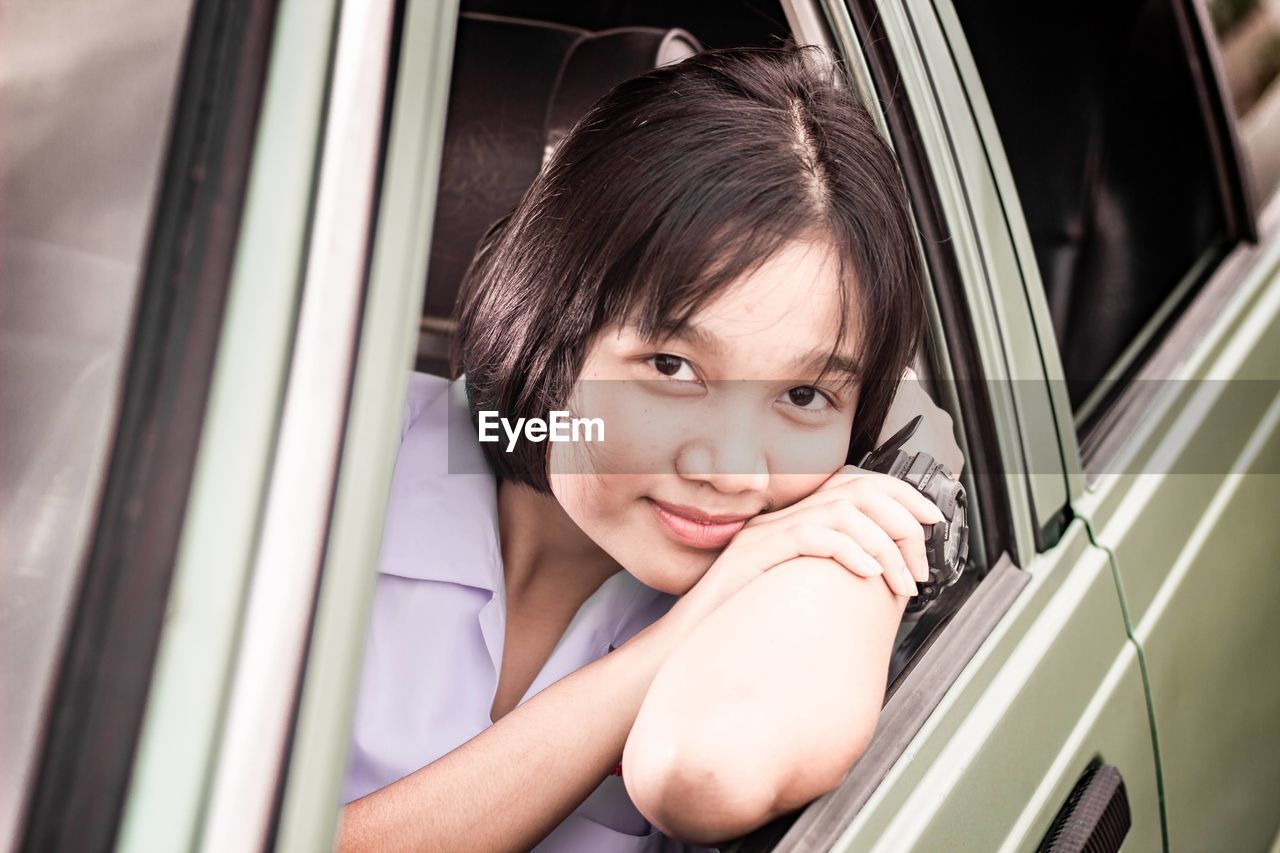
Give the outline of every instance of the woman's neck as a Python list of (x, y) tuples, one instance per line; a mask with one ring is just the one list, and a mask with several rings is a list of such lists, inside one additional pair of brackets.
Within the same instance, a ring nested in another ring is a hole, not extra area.
[(508, 602), (532, 600), (557, 603), (575, 609), (622, 567), (576, 525), (553, 496), (539, 493), (529, 487), (502, 480), (499, 484), (497, 497), (501, 546)]

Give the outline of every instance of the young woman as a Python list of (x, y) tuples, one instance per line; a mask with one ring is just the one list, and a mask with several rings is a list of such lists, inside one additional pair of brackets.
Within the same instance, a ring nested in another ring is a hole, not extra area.
[[(414, 375), (386, 524), (340, 826), (342, 850), (657, 850), (732, 838), (835, 787), (870, 739), (883, 697), (889, 654), (905, 603), (927, 574), (921, 525), (942, 520), (937, 508), (903, 482), (844, 464), (876, 445), (920, 335), (924, 308), (912, 222), (895, 162), (865, 109), (816, 47), (711, 51), (625, 82), (596, 104), (564, 140), (514, 212), (488, 234), (463, 284), (455, 356), (459, 381)], [(603, 423), (604, 441), (479, 440), (480, 415), (545, 420), (555, 410)], [(949, 444), (950, 419), (924, 399), (937, 435)], [(954, 461), (951, 446), (930, 449)]]

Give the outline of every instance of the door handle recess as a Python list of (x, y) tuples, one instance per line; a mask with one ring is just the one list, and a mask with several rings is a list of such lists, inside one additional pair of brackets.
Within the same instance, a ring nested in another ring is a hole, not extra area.
[(1125, 785), (1117, 767), (1095, 760), (1082, 776), (1063, 805), (1039, 848), (1037, 853), (1116, 853), (1131, 826), (1131, 813)]

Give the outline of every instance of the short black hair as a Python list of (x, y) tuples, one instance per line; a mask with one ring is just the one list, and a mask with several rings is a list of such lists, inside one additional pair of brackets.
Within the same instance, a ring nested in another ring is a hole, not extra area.
[[(840, 339), (848, 327), (851, 280), (856, 275), (863, 331), (859, 401), (850, 444), (851, 460), (873, 448), (904, 370), (914, 356), (924, 325), (922, 272), (909, 205), (893, 153), (837, 63), (821, 47), (788, 45), (706, 51), (621, 83), (600, 99), (568, 133), (514, 210), (487, 232), (460, 286), (451, 370), (464, 375), (471, 410), (494, 410), (507, 419), (545, 417), (550, 410), (565, 409), (594, 335), (612, 322), (633, 321), (641, 334), (655, 338), (679, 329), (710, 298), (797, 239), (818, 238), (834, 246), (840, 259), (841, 304)], [(521, 442), (510, 454), (485, 443), (489, 462), (498, 476), (550, 493), (546, 443)]]

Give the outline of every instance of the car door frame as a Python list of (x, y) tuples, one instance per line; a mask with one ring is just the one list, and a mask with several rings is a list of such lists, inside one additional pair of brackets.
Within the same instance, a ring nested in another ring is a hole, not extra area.
[[(385, 104), (398, 10), (396, 3), (341, 4), (334, 0), (281, 0), (271, 35), (270, 62), (243, 220), (238, 235), (228, 310), (220, 334), (212, 386), (140, 745), (135, 760), (117, 850), (261, 849), (277, 844), (305, 652), (315, 626), (318, 581), (329, 556), (341, 447), (353, 425), (349, 412), (354, 375), (387, 341), (357, 343), (360, 325), (375, 309), (366, 291), (374, 207), (383, 155)], [(381, 413), (394, 423), (404, 400), (398, 399)]]
[[(312, 598), (304, 594), (295, 608), (309, 614), (301, 680), (279, 685), (267, 711), (287, 732), (287, 770), (265, 774), (276, 786), (266, 814), (237, 825), (236, 797), (207, 792), (200, 823), (188, 824), (186, 838), (202, 847), (234, 836), (254, 846), (271, 842), (279, 849), (308, 850), (331, 843), (334, 823), (316, 817), (331, 814), (346, 757), (346, 737), (364, 622), (351, 614), (365, 614), (373, 578), (367, 562), (375, 551), (396, 442), (386, 427), (402, 404), (402, 383), (389, 379), (412, 363), (414, 312), (425, 278), (425, 232), (431, 216), (456, 8), (409, 1), (402, 12), (407, 42), (432, 48), (400, 52), (396, 92), (435, 92), (439, 107), (396, 108), (386, 158), (388, 174), (416, 175), (417, 181), (388, 181), (382, 198), (347, 412), (341, 463), (337, 468), (322, 565), (308, 568), (319, 584)], [(899, 751), (881, 765), (885, 775), (902, 774), (921, 732), (937, 729), (935, 705), (949, 703), (945, 725), (959, 725), (956, 703), (977, 701), (1016, 651), (1014, 638), (1026, 631), (1034, 613), (1062, 597), (1094, 596), (1103, 607), (1113, 587), (1094, 563), (1084, 571), (1045, 571), (1043, 581), (1006, 560), (997, 561), (970, 601), (938, 635), (935, 655), (926, 654), (895, 690), (902, 712), (898, 740), (881, 739)], [(1011, 551), (1023, 561), (1034, 561), (1037, 547), (1082, 547), (1078, 526), (1069, 529), (1054, 502), (1066, 475), (1059, 469), (1041, 477), (1042, 465), (1026, 462), (1027, 454), (1044, 454), (1045, 445), (1031, 441), (1021, 424), (1036, 410), (1043, 421), (1046, 398), (1032, 385), (1029, 390), (991, 404), (1007, 417), (992, 416), (990, 425), (965, 425), (970, 434), (994, 441), (992, 456), (980, 461), (977, 477), (991, 477), (1000, 487), (981, 486), (988, 495), (1009, 495)], [(995, 365), (1005, 365), (1003, 322), (988, 291), (979, 291), (987, 301), (979, 312), (983, 343)], [(154, 765), (149, 800), (139, 788), (136, 849), (145, 848), (147, 817), (158, 815), (161, 764)], [(229, 714), (233, 730), (215, 732), (218, 739), (250, 738), (257, 715)], [(254, 693), (249, 685), (228, 683), (223, 709)], [(165, 725), (151, 727), (154, 749), (146, 760), (158, 761)], [(859, 820), (892, 815), (891, 805), (858, 810)], [(244, 778), (251, 768), (242, 760), (234, 771), (218, 769), (224, 779)], [(883, 800), (884, 791), (855, 770), (853, 778)], [(930, 321), (940, 327), (946, 311), (958, 318), (961, 308), (943, 306)], [(172, 733), (182, 706), (176, 702), (167, 710)], [(953, 163), (949, 191), (958, 192), (963, 183)], [(242, 667), (223, 658), (229, 678)], [(176, 672), (184, 657), (176, 650), (170, 664)], [(964, 681), (963, 697), (945, 687)], [(972, 270), (983, 263), (973, 256), (964, 259)], [(1050, 628), (1040, 627), (1038, 637), (1048, 642)], [(289, 696), (297, 703), (285, 709), (279, 699)], [(237, 786), (224, 781), (217, 787), (233, 793)], [(242, 638), (241, 657), (252, 646)], [(946, 746), (934, 736), (929, 748)], [(296, 626), (288, 642), (297, 643)]]

